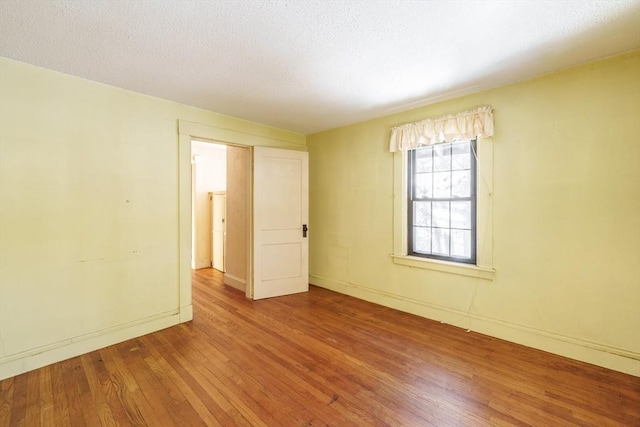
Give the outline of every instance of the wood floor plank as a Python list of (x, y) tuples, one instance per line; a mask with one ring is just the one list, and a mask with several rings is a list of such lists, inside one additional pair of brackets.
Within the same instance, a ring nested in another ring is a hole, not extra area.
[(3, 427), (9, 426), (11, 419), (12, 411), (12, 407), (11, 403), (14, 398), (14, 378), (9, 378), (9, 379), (0, 383), (0, 426)]
[(161, 344), (155, 341), (155, 335), (149, 335), (141, 338), (144, 342), (149, 344), (148, 348), (153, 357), (160, 368), (171, 380), (200, 417), (203, 422), (208, 426), (214, 426), (216, 427), (224, 425), (212, 414), (211, 410), (213, 409), (209, 402), (210, 397), (205, 393), (201, 392), (198, 388), (191, 385), (193, 380), (181, 366), (177, 365), (178, 369), (176, 369), (162, 355), (167, 353)]
[[(234, 404), (234, 396), (207, 371), (206, 367), (199, 363), (193, 363), (176, 348), (173, 348), (172, 355), (178, 363), (190, 372), (197, 383), (208, 392), (219, 408), (223, 410), (227, 419), (225, 422), (234, 425), (243, 425), (250, 426), (252, 420), (259, 426), (267, 425), (263, 422), (242, 402)], [(223, 417), (223, 413), (215, 413), (216, 418)], [(167, 340), (163, 343), (169, 347), (171, 345)], [(161, 335), (160, 340), (165, 339)]]
[(164, 339), (163, 334), (158, 334), (149, 337), (150, 342), (162, 352), (167, 363), (176, 373), (184, 387), (191, 391), (191, 396), (194, 400), (202, 402), (200, 406), (206, 408), (206, 412), (202, 414), (204, 419), (215, 420), (215, 424), (223, 426), (234, 425), (233, 417), (229, 413), (233, 407), (223, 395), (203, 378), (202, 375), (189, 364), (184, 364), (182, 358), (169, 343)]
[[(287, 335), (299, 335), (296, 337), (302, 340), (306, 337), (301, 334), (292, 333), (285, 324), (281, 324), (272, 318), (269, 324), (270, 331), (281, 331), (276, 337), (277, 342), (287, 342)], [(384, 386), (378, 386), (377, 393), (369, 395), (367, 400), (377, 402), (380, 409), (378, 412), (383, 413), (385, 409), (389, 409), (381, 401), (379, 397)], [(279, 365), (289, 366), (289, 369), (295, 369), (298, 364), (282, 354), (278, 357), (280, 361)], [(422, 424), (427, 419), (431, 419), (435, 425), (442, 425), (443, 421), (429, 413), (423, 412), (423, 416), (427, 417), (422, 419)], [(397, 411), (391, 411), (390, 416), (384, 419), (386, 423), (392, 423), (398, 419)], [(355, 367), (354, 371), (359, 371), (364, 372), (363, 365), (358, 359), (351, 360)], [(321, 357), (319, 346), (314, 346), (314, 343), (310, 342), (306, 345), (314, 348), (315, 357)], [(296, 343), (288, 342), (288, 349), (296, 348), (296, 352), (302, 350)], [(299, 353), (295, 356), (301, 361), (304, 357), (303, 353)], [(329, 353), (326, 360), (331, 360), (336, 354)], [(264, 348), (259, 350), (259, 353), (269, 352), (268, 349)], [(416, 423), (416, 419), (409, 421), (405, 420), (405, 422), (411, 422)], [(350, 379), (352, 383), (355, 379), (352, 375)], [(344, 356), (343, 359), (347, 359), (351, 356)], [(322, 366), (322, 363), (317, 363), (316, 366)], [(412, 398), (406, 397), (405, 402)], [(271, 358), (277, 358), (272, 353)], [(283, 358), (289, 360), (285, 362)], [(419, 411), (424, 411), (421, 409), (416, 409)], [(362, 423), (363, 419), (358, 421)]]
[(108, 356), (104, 359), (106, 368), (112, 373), (112, 378), (117, 387), (118, 395), (128, 417), (130, 422), (135, 425), (147, 425), (151, 426), (162, 425), (172, 425), (171, 418), (167, 413), (165, 408), (160, 405), (152, 406), (145, 396), (126, 362), (123, 360), (118, 351), (118, 347), (123, 347), (123, 345), (132, 345), (131, 341), (126, 342), (128, 343), (104, 348), (100, 351)]
[[(72, 399), (78, 404), (77, 408), (80, 412), (84, 421), (84, 425), (100, 425), (100, 419), (99, 414), (92, 396), (91, 391), (86, 372), (84, 370), (82, 363), (81, 357), (76, 357), (71, 360), (72, 364), (71, 379), (73, 382), (73, 392)], [(75, 425), (82, 425), (80, 418), (75, 418)]]
[(53, 425), (57, 426), (66, 427), (71, 426), (71, 423), (69, 409), (68, 397), (66, 393), (63, 376), (63, 364), (53, 364), (51, 367), (51, 377), (54, 412), (54, 421)]
[(272, 395), (275, 390), (277, 394), (280, 390), (273, 388), (268, 390), (258, 381), (242, 369), (241, 361), (232, 361), (203, 342), (197, 342), (197, 353), (211, 375), (216, 378), (216, 388), (225, 383), (228, 392), (234, 394), (234, 399), (242, 399), (251, 409), (252, 417), (257, 417), (268, 425), (286, 425), (291, 423), (290, 415), (291, 411), (301, 412), (303, 407), (298, 408), (284, 407), (278, 399), (274, 399)]
[(24, 423), (28, 426), (40, 424), (40, 406), (39, 391), (40, 393), (39, 381), (41, 370), (27, 372), (27, 386), (26, 407), (26, 411)]
[[(76, 370), (79, 369), (79, 358), (73, 358), (64, 361), (59, 364), (61, 369), (63, 386), (65, 391), (64, 395), (60, 394), (60, 396), (65, 396), (67, 401), (67, 408), (69, 415), (69, 421), (72, 426), (77, 426), (86, 425), (82, 408), (81, 401), (79, 396), (80, 390), (75, 379), (76, 375)], [(60, 402), (56, 404), (62, 406), (65, 404)]]
[[(324, 385), (324, 381), (312, 381), (309, 375), (314, 375), (308, 368), (300, 363), (282, 363), (283, 359), (274, 356), (273, 351), (282, 345), (292, 351), (291, 342), (286, 336), (271, 333), (273, 328), (278, 330), (279, 326), (272, 323), (269, 328), (264, 328), (245, 316), (241, 310), (236, 310), (233, 325), (228, 331), (221, 327), (217, 329), (216, 337), (219, 342), (233, 342), (237, 335), (244, 336), (243, 343), (236, 345), (227, 344), (226, 347), (233, 347), (236, 352), (234, 358), (249, 357), (242, 365), (251, 369), (251, 374), (257, 378), (266, 375), (270, 375), (271, 371), (276, 372), (279, 378), (286, 378), (288, 384), (293, 385), (294, 389), (289, 394), (285, 389), (285, 394), (294, 400), (298, 398), (308, 406), (310, 411), (315, 411), (317, 417), (326, 422), (331, 422), (327, 418), (333, 416), (335, 411), (342, 411), (341, 418), (343, 422), (350, 419), (355, 425), (372, 424), (371, 415), (365, 413), (358, 416), (358, 409), (353, 407), (346, 411), (341, 400), (337, 404), (333, 398), (335, 391), (327, 389)], [(260, 362), (258, 369), (254, 369), (255, 364), (250, 363), (251, 358), (259, 358)], [(263, 382), (273, 385), (278, 381), (268, 378), (260, 378)], [(325, 405), (334, 403), (332, 410), (327, 412)], [(224, 311), (215, 312), (219, 318), (224, 316)], [(264, 367), (268, 368), (266, 373)], [(321, 361), (317, 364), (322, 365)]]
[(53, 390), (51, 374), (52, 370), (52, 366), (44, 366), (40, 371), (39, 399), (40, 421), (40, 425), (45, 426), (54, 425), (54, 409)]
[(597, 367), (464, 330), (312, 286), (307, 293), (258, 301), (247, 300), (243, 293), (223, 284), (223, 274), (209, 268), (193, 273), (194, 320), (189, 322), (18, 376), (0, 382), (0, 427), (41, 425), (80, 426), (121, 425), (152, 426), (462, 426), (640, 426), (640, 378)]
[(179, 423), (195, 427), (206, 425), (192, 406), (187, 400), (184, 395), (176, 386), (158, 362), (153, 356), (142, 339), (137, 340), (139, 360), (141, 365), (133, 372), (140, 373), (148, 372), (146, 373), (153, 376), (153, 382), (150, 378), (147, 382), (157, 389), (156, 395), (156, 399), (166, 406), (174, 419)]
[(101, 350), (87, 354), (88, 358), (87, 364), (89, 369), (93, 370), (95, 374), (96, 388), (91, 391), (97, 394), (101, 394), (102, 397), (98, 397), (98, 401), (102, 404), (108, 405), (110, 412), (110, 417), (116, 425), (130, 425), (131, 423), (118, 394), (118, 388), (106, 366), (104, 361), (105, 353)]
[(149, 404), (150, 409), (154, 411), (159, 420), (164, 423), (171, 424), (175, 424), (180, 422), (178, 407), (174, 402), (167, 394), (162, 392), (162, 387), (153, 374), (147, 367), (141, 356), (141, 342), (138, 340), (131, 340), (129, 346), (119, 345), (115, 349), (119, 350), (118, 354), (121, 358), (122, 363), (126, 365), (136, 383), (138, 389)]
[(27, 403), (26, 405), (27, 389), (27, 374), (23, 374), (3, 381), (13, 381), (13, 391), (12, 400), (5, 403), (5, 405), (9, 405), (11, 409), (10, 410), (11, 417), (9, 419), (9, 426), (19, 426), (24, 425), (24, 421), (26, 416), (26, 411)]
[[(257, 381), (270, 385), (270, 391), (276, 391), (292, 400), (288, 401), (287, 407), (291, 407), (292, 402), (300, 401), (300, 408), (306, 406), (322, 414), (316, 415), (322, 418), (331, 416), (321, 409), (310, 404), (314, 401), (323, 405), (331, 401), (333, 393), (328, 391), (324, 392), (304, 381), (296, 381), (298, 376), (285, 366), (281, 366), (278, 361), (265, 356), (266, 348), (254, 345), (255, 341), (250, 337), (250, 330), (242, 326), (242, 319), (237, 315), (232, 331), (224, 331), (220, 327), (217, 331), (217, 341), (222, 343), (227, 342), (231, 343), (238, 334), (245, 337), (242, 344), (233, 346), (234, 352), (230, 356), (242, 365), (244, 372), (254, 377)], [(278, 378), (288, 378), (290, 386), (283, 388), (278, 386)], [(342, 419), (350, 417), (355, 417), (355, 413), (345, 413)], [(258, 358), (261, 363), (257, 365), (250, 360)], [(222, 317), (224, 313), (218, 311), (218, 317)], [(232, 347), (230, 343), (226, 346)], [(265, 342), (263, 337), (261, 342)], [(290, 389), (292, 384), (294, 388)], [(278, 342), (277, 338), (274, 342)]]
[(107, 401), (103, 392), (100, 379), (99, 379), (91, 359), (95, 353), (93, 354), (86, 354), (79, 357), (82, 364), (89, 388), (93, 400), (93, 404), (96, 409), (99, 420), (101, 425), (116, 425), (116, 424), (111, 407)]

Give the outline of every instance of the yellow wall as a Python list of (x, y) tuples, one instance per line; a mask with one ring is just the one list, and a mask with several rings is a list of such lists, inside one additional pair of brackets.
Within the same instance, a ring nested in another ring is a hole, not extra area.
[(188, 319), (180, 310), (190, 308), (190, 290), (179, 284), (188, 282), (190, 250), (190, 139), (179, 147), (178, 123), (220, 131), (218, 135), (240, 135), (251, 144), (304, 147), (304, 136), (95, 83), (18, 62), (0, 58), (0, 378), (6, 377)]
[[(307, 141), (310, 160), (310, 226), (314, 233), (310, 243), (310, 279), (312, 283), (445, 322), (611, 368), (640, 375), (640, 153), (640, 54), (634, 52), (523, 82), (308, 136)], [(493, 140), (493, 265), (497, 272), (493, 281), (395, 265), (389, 256), (393, 251), (393, 155), (387, 151), (391, 126), (466, 110), (485, 104), (494, 107), (495, 133)]]

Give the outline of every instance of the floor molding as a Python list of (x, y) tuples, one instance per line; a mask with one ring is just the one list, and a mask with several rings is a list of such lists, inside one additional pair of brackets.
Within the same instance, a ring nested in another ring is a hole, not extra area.
[(428, 302), (378, 290), (357, 284), (339, 281), (316, 275), (310, 275), (309, 279), (311, 284), (396, 309), (469, 330), (552, 353), (633, 375), (640, 376), (640, 353), (563, 335), (505, 321), (436, 305)]
[(245, 292), (246, 286), (246, 280), (241, 279), (227, 273), (224, 273), (224, 282), (225, 284), (230, 286), (243, 292)]
[(169, 327), (180, 323), (180, 314), (176, 311), (171, 311), (147, 318), (119, 325), (99, 331), (89, 333), (25, 351), (13, 354), (0, 358), (0, 380), (7, 378), (83, 354)]

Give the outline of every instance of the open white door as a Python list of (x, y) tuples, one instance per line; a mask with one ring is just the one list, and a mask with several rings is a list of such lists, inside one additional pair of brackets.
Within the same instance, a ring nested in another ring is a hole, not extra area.
[(260, 147), (254, 147), (253, 221), (254, 225), (253, 264), (254, 264), (253, 299), (260, 299), (308, 291), (308, 239), (307, 235), (308, 213), (308, 153), (304, 152)]

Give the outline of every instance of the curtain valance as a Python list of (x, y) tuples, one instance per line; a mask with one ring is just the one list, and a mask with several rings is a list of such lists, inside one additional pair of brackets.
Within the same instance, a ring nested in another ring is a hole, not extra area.
[(392, 128), (390, 142), (390, 152), (411, 150), (424, 145), (430, 145), (458, 140), (466, 140), (478, 137), (487, 137), (493, 135), (493, 116), (491, 107), (485, 106), (473, 110), (434, 119), (428, 119)]

